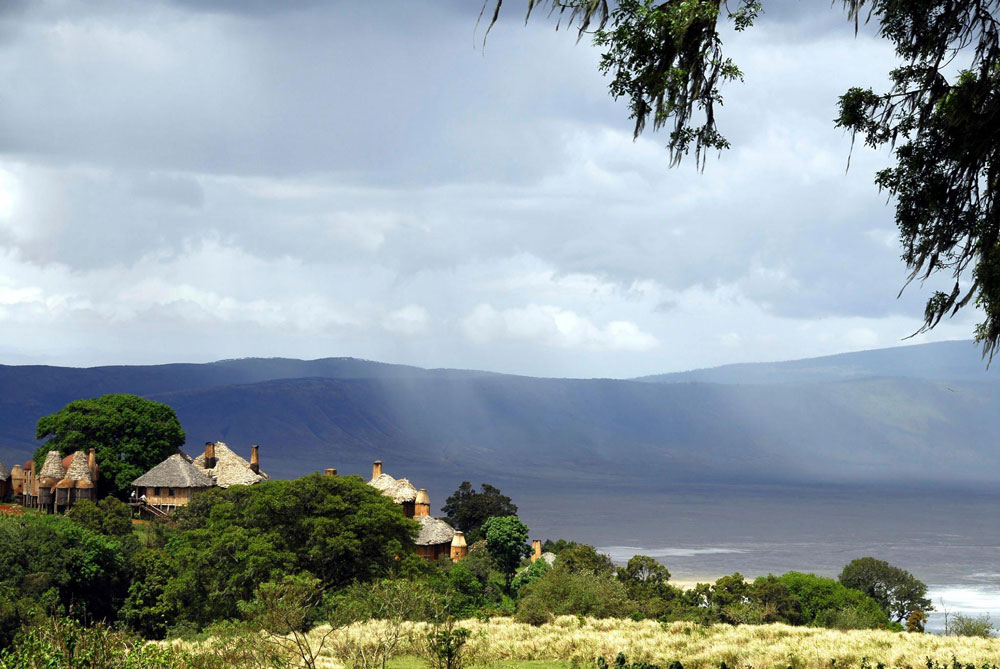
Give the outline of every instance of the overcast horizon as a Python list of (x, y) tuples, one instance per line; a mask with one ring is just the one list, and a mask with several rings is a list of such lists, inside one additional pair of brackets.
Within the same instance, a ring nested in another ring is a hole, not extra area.
[(626, 105), (609, 98), (595, 48), (540, 15), (524, 25), (524, 7), (508, 1), (483, 50), (478, 2), (295, 3), (291, 9), (264, 2), (166, 0), (136, 3), (59, 0), (0, 5), (0, 338), (0, 364), (151, 364), (251, 357), (323, 358), (345, 356), (428, 367), (468, 368), (540, 376), (624, 378), (743, 362), (787, 360), (942, 340), (971, 339), (979, 314), (970, 308), (928, 334), (903, 341), (918, 328), (931, 286), (912, 285), (897, 299), (906, 278), (891, 207), (873, 184), (873, 174), (889, 157), (856, 143), (848, 172), (851, 138), (833, 126), (838, 96), (854, 85), (882, 86), (895, 61), (889, 44), (864, 30), (857, 36), (840, 7), (782, 0), (764, 3), (766, 12), (752, 31), (725, 35), (725, 49), (745, 72), (745, 83), (726, 85), (718, 125), (734, 146), (697, 173), (692, 159), (670, 170), (666, 133), (648, 133), (634, 142)]

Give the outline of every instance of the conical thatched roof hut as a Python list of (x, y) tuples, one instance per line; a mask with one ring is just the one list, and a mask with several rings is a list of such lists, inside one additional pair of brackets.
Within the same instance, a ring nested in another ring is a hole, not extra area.
[(87, 455), (84, 451), (80, 450), (63, 460), (64, 465), (68, 462), (64, 476), (56, 486), (61, 489), (70, 488), (90, 489), (94, 487), (94, 481), (93, 481)]
[(201, 470), (194, 466), (181, 454), (174, 454), (132, 482), (132, 486), (141, 487), (189, 488), (209, 488), (214, 486), (215, 482)]
[[(65, 470), (62, 464), (62, 459), (58, 451), (52, 450), (47, 453), (42, 467), (38, 475), (39, 481), (44, 485), (53, 485), (65, 477)], [(53, 483), (42, 483), (46, 479), (51, 479)]]
[(396, 504), (414, 503), (417, 496), (417, 489), (405, 478), (396, 479), (387, 473), (382, 473), (368, 482), (369, 484), (378, 490), (384, 495), (393, 499)]
[[(213, 442), (213, 452), (208, 456), (204, 453), (193, 460), (192, 464), (208, 476), (212, 478), (219, 487), (226, 488), (233, 485), (250, 485), (269, 479), (268, 475), (262, 471), (255, 472), (252, 468), (250, 462), (235, 453), (224, 442)], [(214, 460), (214, 464), (207, 461)], [(213, 464), (210, 468), (207, 464)]]
[(447, 544), (449, 548), (455, 535), (455, 530), (446, 522), (442, 520), (434, 518), (428, 515), (415, 518), (420, 524), (420, 531), (414, 543), (418, 546), (434, 546), (443, 544)]

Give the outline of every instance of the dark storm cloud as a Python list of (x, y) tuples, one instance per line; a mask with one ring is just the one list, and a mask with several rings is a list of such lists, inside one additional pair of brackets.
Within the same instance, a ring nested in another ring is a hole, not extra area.
[(890, 213), (870, 178), (886, 158), (858, 148), (851, 173), (843, 173), (851, 142), (832, 125), (838, 95), (852, 85), (881, 85), (893, 60), (891, 50), (865, 30), (856, 38), (840, 5), (774, 0), (753, 31), (724, 35), (727, 51), (746, 73), (746, 84), (726, 86), (718, 123), (735, 146), (699, 174), (689, 162), (671, 171), (663, 133), (632, 140), (626, 106), (609, 98), (595, 49), (541, 14), (523, 26), (523, 7), (509, 2), (483, 50), (478, 2), (294, 3), (235, 2), (87, 3), (70, 1), (22, 4), (0, 17), (0, 324), (7, 337), (31, 348), (40, 325), (52, 332), (39, 356), (98, 361), (103, 350), (134, 361), (149, 358), (148, 341), (167, 359), (260, 354), (313, 356), (344, 354), (436, 365), (447, 364), (547, 373), (626, 375), (737, 359), (778, 357), (895, 342), (918, 322), (921, 291), (894, 298), (903, 278)]

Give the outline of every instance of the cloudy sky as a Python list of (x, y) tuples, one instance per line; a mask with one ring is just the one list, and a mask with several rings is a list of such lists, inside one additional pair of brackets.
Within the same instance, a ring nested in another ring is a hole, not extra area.
[[(484, 51), (475, 26), (479, 0), (270, 2), (24, 0), (0, 3), (0, 362), (80, 365), (198, 361), (249, 356), (352, 356), (429, 366), (470, 367), (538, 375), (623, 377), (743, 361), (787, 359), (894, 345), (917, 328), (928, 288), (912, 287), (897, 300), (905, 273), (887, 199), (872, 186), (872, 173), (888, 159), (858, 146), (845, 174), (851, 139), (833, 127), (837, 96), (853, 84), (882, 85), (894, 58), (886, 43), (863, 32), (857, 38), (839, 8), (803, 0), (771, 0), (754, 30), (725, 38), (728, 51), (745, 71), (746, 83), (727, 87), (719, 124), (735, 146), (698, 173), (691, 163), (669, 170), (664, 133), (633, 141), (625, 104), (609, 99), (595, 48), (538, 15), (525, 27), (522, 6), (510, 0)], [(970, 337), (977, 314), (967, 313), (912, 342)]]

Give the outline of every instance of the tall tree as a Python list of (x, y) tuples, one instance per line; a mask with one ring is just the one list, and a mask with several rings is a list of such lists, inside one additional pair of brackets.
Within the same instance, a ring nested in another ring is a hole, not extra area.
[(927, 595), (927, 586), (904, 569), (891, 565), (887, 562), (870, 557), (862, 557), (854, 560), (844, 567), (839, 577), (840, 582), (850, 588), (863, 592), (876, 601), (891, 619), (901, 623), (916, 611), (926, 612), (934, 609)]
[[(860, 19), (876, 23), (879, 34), (893, 44), (901, 65), (889, 72), (891, 86), (885, 91), (854, 87), (842, 96), (836, 125), (847, 129), (873, 147), (889, 147), (895, 154), (896, 164), (877, 173), (876, 184), (895, 198), (897, 224), (910, 281), (926, 279), (942, 271), (955, 281), (951, 290), (933, 292), (926, 304), (921, 333), (973, 302), (985, 313), (974, 334), (990, 360), (1000, 347), (1000, 120), (1000, 0), (841, 0), (856, 32)], [(738, 66), (724, 55), (719, 23), (730, 21), (737, 32), (750, 28), (763, 8), (760, 0), (633, 0), (528, 0), (528, 16), (544, 7), (578, 31), (578, 39), (588, 33), (603, 50), (599, 69), (610, 77), (610, 95), (627, 99), (636, 137), (651, 119), (654, 130), (671, 125), (668, 146), (675, 165), (692, 150), (701, 168), (709, 151), (731, 146), (716, 124), (716, 105), (722, 106), (721, 84), (743, 78)], [(483, 11), (493, 5), (487, 34), (498, 18), (503, 0), (484, 0)]]
[(99, 490), (104, 494), (113, 494), (121, 498), (125, 497), (133, 480), (178, 450), (185, 443), (185, 435), (173, 409), (167, 405), (128, 394), (110, 394), (95, 398), (72, 401), (58, 412), (40, 418), (37, 424), (36, 439), (47, 440), (34, 452), (36, 463), (39, 468), (50, 450), (56, 450), (65, 455), (80, 450), (94, 448), (100, 473)]
[(530, 554), (530, 548), (527, 543), (528, 539), (528, 528), (516, 515), (489, 518), (482, 529), (486, 539), (487, 548), (492, 560), (499, 571), (504, 574), (506, 590), (510, 592), (511, 583), (522, 558)]
[(470, 482), (464, 481), (455, 492), (447, 499), (442, 511), (451, 525), (464, 533), (469, 543), (477, 541), (481, 536), (481, 529), (486, 520), (492, 517), (499, 517), (517, 514), (517, 506), (513, 504), (510, 497), (503, 495), (499, 489), (487, 483), (482, 483), (480, 493), (474, 490)]

